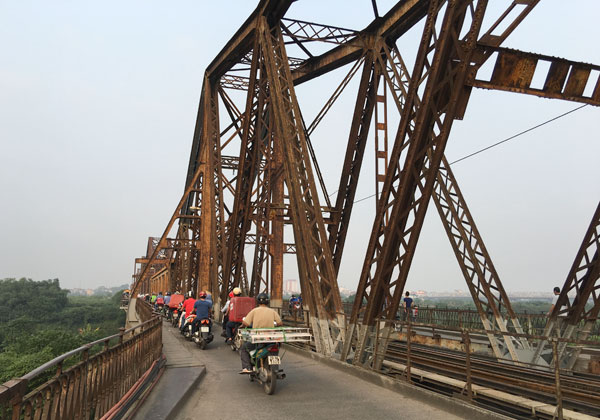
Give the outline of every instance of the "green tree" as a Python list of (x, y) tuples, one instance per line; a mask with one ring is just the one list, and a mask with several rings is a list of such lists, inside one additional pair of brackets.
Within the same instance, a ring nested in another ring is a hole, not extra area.
[[(35, 281), (23, 278), (18, 280), (11, 278), (0, 280), (0, 292), (8, 301), (7, 310), (0, 312), (0, 384), (11, 378), (21, 376), (48, 361), (64, 353), (101, 338), (118, 333), (118, 329), (124, 325), (125, 313), (119, 309), (119, 304), (111, 297), (67, 297), (68, 291), (61, 289), (58, 279)], [(39, 378), (43, 382), (45, 375)]]

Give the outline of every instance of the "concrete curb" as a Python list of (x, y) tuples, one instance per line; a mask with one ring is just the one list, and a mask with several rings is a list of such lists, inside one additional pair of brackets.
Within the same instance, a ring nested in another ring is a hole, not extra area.
[(150, 393), (147, 400), (135, 414), (133, 420), (151, 420), (176, 419), (180, 410), (187, 402), (206, 373), (206, 368), (203, 364), (194, 366), (183, 367), (165, 367), (165, 371), (156, 386)]
[(178, 419), (177, 415), (181, 409), (190, 398), (196, 388), (206, 374), (206, 369), (205, 365), (200, 367), (184, 368), (173, 368), (176, 369), (193, 369), (191, 370), (200, 369), (195, 379), (190, 383), (182, 394), (178, 401), (173, 405), (165, 417), (163, 417), (167, 420)]
[(455, 415), (467, 418), (471, 418), (495, 420), (510, 420), (511, 418), (470, 404), (466, 402), (440, 394), (412, 385), (394, 380), (381, 374), (334, 359), (329, 358), (322, 355), (304, 350), (288, 345), (284, 345), (285, 349), (299, 355), (311, 358), (330, 367), (389, 390), (400, 393), (404, 395)]

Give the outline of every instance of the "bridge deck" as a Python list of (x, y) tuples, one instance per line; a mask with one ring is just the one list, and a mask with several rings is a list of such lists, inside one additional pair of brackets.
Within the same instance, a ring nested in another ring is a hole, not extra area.
[[(190, 351), (193, 358), (206, 366), (206, 374), (177, 413), (177, 419), (195, 419), (199, 416), (217, 419), (243, 418), (250, 415), (254, 418), (273, 419), (283, 416), (288, 419), (344, 419), (367, 418), (440, 419), (453, 419), (468, 418), (451, 414), (445, 410), (370, 383), (301, 355), (286, 351), (283, 357), (283, 367), (287, 375), (286, 379), (278, 381), (276, 393), (272, 396), (266, 395), (258, 383), (250, 383), (247, 376), (238, 374), (241, 367), (239, 355), (224, 345), (222, 337), (218, 337), (203, 351), (181, 337), (178, 331), (165, 323), (163, 327), (163, 338), (167, 360), (170, 353), (177, 358)], [(184, 348), (175, 352), (172, 344), (176, 342)], [(217, 326), (215, 330), (218, 336), (221, 329)]]

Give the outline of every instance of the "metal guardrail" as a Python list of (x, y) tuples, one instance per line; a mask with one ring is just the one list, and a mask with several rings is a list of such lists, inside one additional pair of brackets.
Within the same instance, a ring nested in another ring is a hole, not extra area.
[[(415, 315), (411, 316), (412, 323), (434, 325), (438, 328), (446, 327), (452, 329), (484, 330), (485, 329), (479, 313), (475, 310), (446, 308), (423, 306), (419, 306)], [(524, 333), (528, 335), (538, 336), (543, 335), (548, 319), (547, 313), (525, 313), (516, 314)], [(281, 308), (276, 308), (280, 315), (284, 315), (296, 325), (308, 325), (308, 312), (305, 308), (301, 311), (290, 311), (288, 308), (288, 300), (284, 300)], [(600, 336), (600, 320), (596, 320), (589, 333), (589, 340), (597, 340)], [(346, 316), (348, 319), (352, 311), (352, 303), (344, 302), (343, 307)], [(398, 317), (396, 321), (407, 319), (401, 309), (398, 313)], [(514, 329), (510, 326), (508, 331), (515, 333)], [(585, 321), (581, 321), (582, 328)], [(488, 317), (493, 318), (492, 313)]]
[(153, 318), (153, 313), (152, 304), (142, 299), (136, 299), (136, 311), (139, 317), (142, 322), (145, 322)]
[[(11, 380), (0, 386), (0, 418), (16, 420), (23, 419), (99, 419), (117, 403), (162, 354), (162, 323), (160, 317), (152, 317), (151, 307), (148, 303), (138, 300), (135, 306), (143, 322), (137, 326), (126, 330), (122, 328), (119, 333), (90, 343), (55, 358), (18, 379)], [(54, 376), (41, 385), (28, 392), (28, 383), (51, 369), (56, 369)], [(79, 361), (63, 371), (63, 366), (74, 357), (79, 357)], [(97, 345), (104, 346), (100, 352), (90, 356), (90, 350)], [(110, 342), (118, 339), (117, 344), (110, 346)]]
[[(479, 312), (471, 309), (461, 309), (445, 308), (425, 306), (418, 306), (417, 315), (411, 319), (415, 322), (450, 327), (461, 329), (465, 328), (470, 329), (484, 329)], [(547, 313), (534, 313), (522, 312), (516, 314), (520, 324), (526, 334), (541, 335), (545, 328), (548, 318)], [(600, 322), (596, 322), (590, 332), (590, 336), (600, 336)], [(352, 303), (344, 302), (343, 306), (345, 314), (349, 316), (352, 311)], [(398, 314), (400, 318), (404, 319), (404, 314), (401, 308)], [(284, 307), (287, 307), (287, 301), (284, 301)], [(494, 318), (491, 313), (488, 318)]]

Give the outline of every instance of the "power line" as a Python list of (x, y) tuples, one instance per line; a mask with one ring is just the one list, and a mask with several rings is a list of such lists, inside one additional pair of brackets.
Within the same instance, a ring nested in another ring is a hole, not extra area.
[(545, 125), (549, 123), (559, 119), (565, 116), (581, 109), (587, 106), (588, 104), (583, 105), (559, 115), (537, 125), (507, 138), (484, 148), (451, 162), (450, 165), (452, 165), (466, 159), (476, 155), (511, 140)]
[[(589, 104), (585, 104), (578, 107), (559, 115), (530, 128), (520, 132), (507, 138), (493, 144), (449, 163), (451, 165), (464, 160), (468, 158), (472, 157), (485, 151), (507, 142), (513, 139), (536, 129), (561, 118), (565, 116), (581, 109), (587, 106)], [(360, 202), (376, 196), (376, 192), (375, 194), (370, 195), (354, 201), (354, 205)]]
[(376, 193), (375, 193), (371, 195), (354, 201), (354, 205), (355, 204), (368, 199), (373, 197), (376, 196)]

